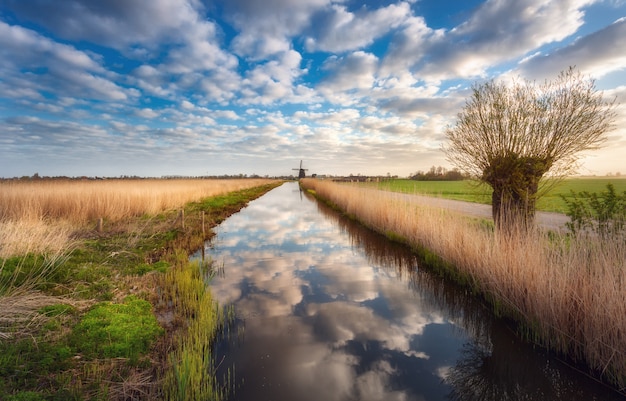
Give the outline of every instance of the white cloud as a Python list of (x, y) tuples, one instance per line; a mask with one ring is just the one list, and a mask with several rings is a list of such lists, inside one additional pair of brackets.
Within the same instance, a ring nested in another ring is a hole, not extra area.
[(385, 74), (392, 74), (398, 71), (403, 71), (424, 57), (428, 48), (428, 42), (441, 35), (443, 31), (435, 31), (428, 27), (426, 22), (423, 17), (415, 16), (407, 19), (402, 29), (395, 34), (391, 43), (389, 51), (384, 60)]
[[(354, 91), (363, 93), (373, 87), (376, 79), (376, 74), (378, 66), (378, 59), (375, 55), (361, 51), (357, 51), (342, 57), (333, 56), (324, 63), (324, 70), (330, 72), (328, 76), (319, 87), (320, 91), (337, 103), (340, 92)], [(340, 101), (346, 101), (346, 97), (339, 97)]]
[[(30, 87), (33, 91), (54, 93), (60, 96), (65, 96), (120, 101), (136, 95), (135, 91), (123, 88), (109, 78), (115, 78), (114, 74), (108, 72), (97, 62), (87, 54), (68, 45), (58, 43), (31, 30), (17, 26), (12, 26), (0, 21), (0, 69), (6, 82), (22, 87)], [(23, 81), (27, 77), (28, 84)]]
[[(90, 70), (103, 71), (99, 64), (86, 54), (68, 45), (57, 43), (43, 36), (32, 30), (0, 21), (0, 43), (4, 52), (12, 57), (8, 59), (4, 57), (3, 63), (20, 63), (24, 66), (39, 66), (45, 63), (42, 57), (52, 57), (52, 61), (67, 67)], [(50, 62), (50, 60), (45, 60), (45, 62)]]
[(597, 79), (609, 73), (626, 69), (626, 21), (625, 17), (599, 31), (578, 39), (572, 43), (547, 55), (537, 55), (524, 61), (519, 65), (521, 74), (531, 79), (539, 79), (547, 77), (554, 77), (571, 66), (576, 66), (580, 71)]
[(370, 44), (376, 39), (399, 26), (406, 21), (411, 12), (409, 3), (401, 2), (372, 11), (364, 9), (356, 13), (349, 12), (344, 6), (334, 5), (320, 16), (316, 17), (315, 24), (310, 28), (315, 31), (305, 39), (307, 50), (312, 51), (342, 52), (362, 48)]
[(144, 108), (142, 109), (138, 109), (135, 114), (140, 117), (148, 119), (152, 119), (158, 117), (159, 113), (150, 108)]
[(218, 110), (214, 111), (209, 112), (217, 118), (220, 118), (232, 120), (240, 120), (241, 118), (238, 114), (231, 110)]
[(181, 108), (182, 108), (186, 110), (193, 110), (195, 106), (190, 102), (187, 100), (183, 100), (181, 103)]
[(61, 37), (74, 40), (86, 40), (124, 50), (130, 45), (140, 44), (150, 47), (155, 43), (166, 42), (177, 37), (182, 30), (198, 22), (199, 2), (184, 0), (154, 0), (147, 2), (133, 0), (109, 2), (95, 2), (87, 0), (66, 0), (59, 2), (51, 2), (44, 0), (34, 0), (26, 2), (19, 0), (7, 0), (6, 4), (21, 14), (44, 26)]
[[(85, 40), (118, 49), (130, 58), (138, 57), (147, 63), (135, 69), (136, 85), (156, 96), (171, 97), (178, 89), (179, 84), (182, 88), (203, 87), (207, 96), (223, 100), (230, 99), (234, 96), (232, 82), (239, 82), (239, 76), (234, 71), (238, 65), (237, 57), (222, 49), (219, 30), (214, 23), (203, 18), (204, 10), (200, 2), (193, 0), (156, 0), (146, 3), (138, 1), (110, 2), (95, 2), (80, 0), (70, 0), (54, 4), (44, 1), (36, 0), (30, 3), (10, 1), (10, 6), (64, 38)], [(93, 61), (81, 54), (58, 51), (56, 57), (67, 62), (86, 64)], [(207, 78), (214, 80), (213, 86), (202, 82)], [(114, 94), (115, 100), (120, 98), (119, 94)]]
[(386, 72), (401, 67), (410, 68), (422, 79), (438, 81), (453, 78), (468, 78), (484, 76), (490, 67), (523, 56), (537, 48), (547, 44), (561, 41), (574, 34), (584, 24), (582, 8), (592, 3), (594, 0), (561, 0), (557, 1), (531, 0), (522, 2), (507, 0), (492, 0), (482, 4), (467, 21), (448, 31), (433, 31), (426, 27), (424, 21), (418, 18), (412, 19), (405, 29), (397, 35), (388, 58), (385, 60)]
[(256, 60), (267, 58), (273, 55), (292, 49), (291, 38), (302, 32), (309, 24), (313, 14), (331, 4), (332, 0), (269, 0), (261, 2), (254, 0), (232, 0), (225, 3), (226, 18), (232, 22), (239, 32), (232, 42), (233, 48), (237, 54)]
[(216, 37), (216, 29), (215, 25), (209, 22), (203, 21), (194, 23), (190, 26), (186, 27), (179, 37), (185, 41), (183, 47), (175, 47), (169, 51), (166, 67), (167, 71), (174, 74), (185, 74), (196, 71), (208, 71), (223, 68), (230, 70), (237, 67), (238, 63), (237, 58), (222, 49)]
[(294, 50), (290, 50), (285, 52), (274, 55), (271, 60), (264, 63), (258, 63), (248, 71), (245, 78), (242, 82), (242, 92), (243, 96), (238, 102), (242, 104), (262, 104), (267, 105), (277, 103), (309, 103), (315, 101), (315, 94), (312, 89), (297, 83), (300, 77), (306, 74), (307, 70), (301, 67), (302, 56)]

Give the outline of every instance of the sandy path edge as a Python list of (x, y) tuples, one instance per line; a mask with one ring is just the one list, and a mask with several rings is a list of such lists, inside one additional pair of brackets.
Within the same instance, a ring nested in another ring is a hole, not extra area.
[[(444, 208), (470, 216), (488, 219), (492, 220), (492, 212), (491, 205), (434, 197), (422, 195), (410, 194), (372, 189), (392, 198), (399, 198), (411, 202), (422, 204), (427, 206)], [(571, 220), (567, 215), (559, 213), (537, 211), (535, 218), (540, 227), (550, 230), (563, 231), (567, 230), (566, 223)]]

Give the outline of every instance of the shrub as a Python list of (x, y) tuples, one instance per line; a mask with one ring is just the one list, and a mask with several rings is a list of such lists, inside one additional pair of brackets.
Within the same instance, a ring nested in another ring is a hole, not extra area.
[(588, 231), (596, 234), (603, 238), (626, 237), (626, 190), (621, 195), (617, 193), (613, 185), (609, 183), (606, 191), (601, 192), (600, 194), (584, 191), (577, 193), (571, 190), (571, 198), (561, 196), (568, 208), (567, 214), (571, 221), (567, 223), (568, 229), (575, 234), (581, 232)]

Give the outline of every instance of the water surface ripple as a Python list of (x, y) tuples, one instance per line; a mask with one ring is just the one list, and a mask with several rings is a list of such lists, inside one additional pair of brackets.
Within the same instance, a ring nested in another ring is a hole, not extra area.
[(417, 400), (499, 401), (504, 400), (618, 400), (622, 398), (517, 338), (507, 326), (496, 319), (469, 294), (431, 274), (408, 250), (340, 216), (299, 191), (297, 183), (287, 183), (253, 202), (221, 224), (213, 241), (207, 244), (206, 252), (224, 269), (210, 283), (212, 292), (221, 305), (234, 308), (236, 318), (226, 337), (217, 346), (220, 375), (230, 368), (234, 373), (232, 400)]

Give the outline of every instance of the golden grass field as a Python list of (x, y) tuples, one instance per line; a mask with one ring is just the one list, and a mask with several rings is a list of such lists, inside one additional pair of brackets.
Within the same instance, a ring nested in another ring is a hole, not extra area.
[(584, 361), (603, 379), (623, 389), (626, 384), (626, 243), (622, 240), (600, 242), (599, 238), (589, 237), (547, 236), (541, 231), (500, 236), (485, 225), (442, 209), (429, 208), (404, 201), (400, 198), (390, 201), (388, 196), (377, 197), (375, 192), (357, 186), (310, 179), (305, 179), (302, 184), (346, 213), (379, 232), (402, 239), (412, 246), (422, 247), (437, 255), (455, 269), (454, 275), (463, 277), (472, 286), (491, 300), (497, 312), (502, 312), (524, 323), (531, 339), (574, 359)]
[(0, 258), (32, 252), (59, 251), (67, 247), (70, 241), (72, 232), (87, 225), (96, 225), (96, 221), (101, 218), (109, 223), (147, 214), (155, 214), (163, 211), (182, 207), (184, 204), (208, 197), (257, 186), (270, 181), (265, 179), (232, 179), (228, 180), (208, 179), (179, 179), (173, 180), (155, 179), (113, 180), (47, 180), (25, 181), (0, 181)]

